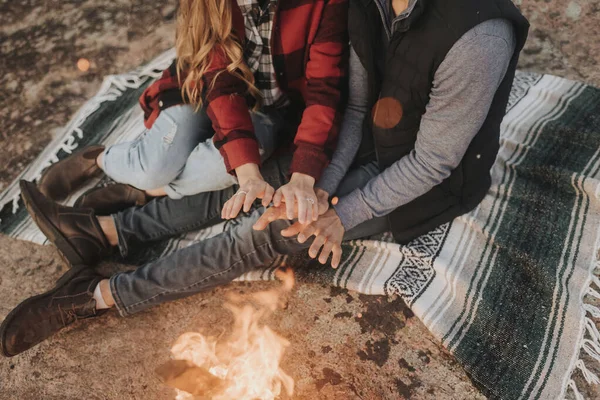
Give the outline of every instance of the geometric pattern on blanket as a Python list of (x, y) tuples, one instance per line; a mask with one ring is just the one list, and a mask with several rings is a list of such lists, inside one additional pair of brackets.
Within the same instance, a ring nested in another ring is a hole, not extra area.
[[(404, 246), (394, 243), (391, 234), (344, 243), (342, 262), (337, 270), (322, 266), (303, 255), (279, 258), (262, 268), (238, 278), (244, 280), (273, 280), (275, 270), (283, 263), (295, 266), (301, 281), (324, 283), (368, 294), (400, 295), (428, 328), (456, 357), (482, 391), (491, 398), (514, 399), (564, 398), (566, 394), (581, 398), (573, 377), (576, 372), (592, 384), (600, 381), (581, 356), (600, 361), (600, 335), (593, 318), (600, 318), (600, 309), (587, 299), (594, 297), (600, 300), (600, 281), (597, 276), (600, 230), (600, 89), (552, 76), (517, 72), (502, 128), (500, 151), (492, 171), (492, 187), (482, 203), (472, 212), (442, 226)], [(134, 139), (145, 130), (137, 99), (146, 86), (171, 62), (174, 55), (172, 49), (134, 72), (107, 77), (98, 93), (84, 105), (64, 129), (0, 196), (0, 231), (10, 236), (45, 244), (46, 240), (28, 216), (19, 197), (18, 179), (37, 180), (43, 169), (80, 148), (93, 143), (113, 144)], [(237, 223), (231, 221), (132, 251), (126, 262), (139, 265), (222, 233)], [(110, 184), (107, 180), (96, 180), (66, 200), (69, 205), (90, 186)]]

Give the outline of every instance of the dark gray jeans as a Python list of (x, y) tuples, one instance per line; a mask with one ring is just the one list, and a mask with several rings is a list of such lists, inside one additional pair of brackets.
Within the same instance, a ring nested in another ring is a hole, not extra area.
[[(272, 223), (263, 231), (256, 231), (251, 228), (265, 210), (261, 207), (238, 217), (234, 224), (225, 232), (133, 270), (117, 274), (110, 278), (110, 286), (119, 313), (124, 316), (138, 312), (160, 303), (186, 297), (227, 283), (248, 271), (272, 262), (277, 256), (298, 253), (309, 248), (311, 241), (301, 244), (294, 238), (281, 237), (280, 231), (290, 225), (289, 221), (280, 220)], [(220, 214), (222, 206), (236, 192), (237, 186), (216, 192), (202, 193), (176, 200), (165, 197), (155, 200), (140, 208), (131, 208), (113, 216), (117, 227), (120, 252), (125, 255), (131, 245), (168, 238), (186, 232), (213, 225), (221, 221)], [(379, 172), (376, 164), (369, 164), (350, 172), (342, 182), (337, 194), (342, 195), (362, 186)], [(261, 168), (264, 177), (275, 189), (285, 183), (289, 162), (287, 158), (271, 159)], [(387, 218), (378, 218), (366, 222), (346, 232), (344, 239), (351, 240), (369, 236), (389, 230)]]

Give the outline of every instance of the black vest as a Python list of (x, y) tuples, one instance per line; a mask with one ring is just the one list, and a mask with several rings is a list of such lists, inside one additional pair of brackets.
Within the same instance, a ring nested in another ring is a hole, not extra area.
[(480, 23), (490, 19), (503, 18), (513, 22), (517, 42), (516, 49), (505, 76), (494, 97), (488, 116), (479, 132), (472, 141), (461, 163), (444, 182), (411, 202), (398, 208), (388, 216), (396, 242), (405, 243), (475, 208), (483, 199), (491, 184), (490, 171), (499, 150), (500, 125), (505, 113), (519, 54), (526, 40), (529, 24), (510, 0), (420, 0), (409, 19), (406, 30), (394, 32), (386, 48), (381, 39), (384, 27), (375, 0), (350, 0), (349, 27), (351, 43), (368, 73), (370, 107), (374, 107), (378, 99), (391, 98), (401, 103), (403, 114), (399, 123), (392, 127), (382, 127), (374, 124), (372, 118), (365, 118), (363, 138), (357, 161), (362, 163), (376, 158), (381, 168), (386, 168), (411, 152), (414, 148), (422, 116), (425, 112), (436, 71), (454, 44), (467, 32)]

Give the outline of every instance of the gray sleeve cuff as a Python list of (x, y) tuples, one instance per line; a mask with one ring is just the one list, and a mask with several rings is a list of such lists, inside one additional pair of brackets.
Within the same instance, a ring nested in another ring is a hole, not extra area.
[[(334, 194), (338, 187), (341, 180), (337, 171), (333, 171), (331, 164), (324, 171), (321, 177), (315, 186), (316, 187), (324, 190), (331, 196)], [(343, 179), (344, 174), (342, 171), (341, 176)]]
[(347, 231), (368, 220), (372, 219), (371, 209), (363, 199), (361, 189), (357, 189), (347, 195), (339, 199), (338, 204), (333, 206), (340, 219), (342, 224)]

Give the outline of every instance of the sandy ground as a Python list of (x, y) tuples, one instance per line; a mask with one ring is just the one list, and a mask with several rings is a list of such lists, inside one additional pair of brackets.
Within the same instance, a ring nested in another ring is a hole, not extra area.
[[(176, 1), (107, 0), (67, 1), (0, 1), (0, 183), (0, 189), (13, 179), (23, 166), (30, 162), (84, 101), (95, 93), (106, 74), (123, 72), (151, 59), (173, 45)], [(284, 359), (284, 369), (296, 379), (296, 399), (474, 399), (483, 398), (451, 355), (444, 350), (401, 300), (358, 294), (300, 282), (289, 300), (289, 307), (270, 318), (272, 327), (293, 343)], [(0, 399), (173, 399), (173, 391), (160, 385), (153, 369), (169, 358), (169, 347), (179, 335), (190, 330), (225, 332), (231, 316), (220, 307), (228, 293), (256, 291), (273, 285), (261, 284), (237, 284), (162, 306), (124, 320), (112, 313), (91, 322), (76, 325), (21, 356), (0, 360)], [(598, 0), (574, 1), (539, 0), (517, 2), (532, 24), (530, 38), (521, 58), (521, 69), (554, 74), (600, 86), (600, 53), (597, 42), (600, 31)], [(0, 319), (25, 297), (47, 290), (67, 268), (52, 247), (44, 247), (0, 236)], [(91, 60), (91, 70), (82, 73), (75, 66), (81, 57)], [(600, 398), (600, 392), (590, 389), (589, 398)]]

